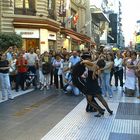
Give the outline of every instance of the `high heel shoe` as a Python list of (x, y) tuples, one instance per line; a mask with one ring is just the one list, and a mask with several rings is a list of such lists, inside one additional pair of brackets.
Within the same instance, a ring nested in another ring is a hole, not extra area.
[(113, 111), (111, 110), (108, 111), (110, 115), (113, 115)]
[(102, 109), (102, 112), (105, 112), (105, 109)]
[(103, 113), (105, 112), (100, 112), (97, 114), (93, 116), (96, 117), (100, 117), (105, 114)]

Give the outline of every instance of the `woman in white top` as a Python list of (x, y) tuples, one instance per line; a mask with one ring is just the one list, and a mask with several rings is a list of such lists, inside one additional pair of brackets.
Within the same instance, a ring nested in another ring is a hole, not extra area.
[(113, 94), (110, 84), (110, 76), (111, 70), (114, 64), (113, 59), (113, 57), (111, 53), (108, 53), (106, 56), (106, 62), (105, 60), (106, 64), (104, 68), (102, 68), (101, 81), (102, 85), (101, 83), (102, 87), (102, 92), (106, 97), (107, 95), (108, 94), (111, 99), (113, 95)]
[[(125, 85), (126, 91), (128, 89), (132, 90), (133, 93), (133, 95), (136, 87), (136, 79), (135, 70), (137, 66), (138, 61), (136, 59), (137, 55), (136, 52), (131, 52), (131, 58), (127, 60), (126, 67), (126, 78)], [(130, 96), (132, 95), (127, 95)]]
[[(59, 89), (59, 81), (60, 83), (60, 88), (63, 89), (63, 79), (62, 75), (63, 65), (63, 61), (60, 56), (59, 54), (56, 54), (55, 58), (53, 62), (54, 72), (54, 83), (56, 87), (56, 89)], [(57, 79), (60, 78), (60, 80)]]

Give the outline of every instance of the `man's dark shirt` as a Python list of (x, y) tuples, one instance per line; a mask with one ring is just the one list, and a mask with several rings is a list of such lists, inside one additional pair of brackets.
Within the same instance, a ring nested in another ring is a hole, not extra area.
[[(9, 65), (9, 61), (7, 60), (0, 60), (0, 68), (4, 67), (8, 67)], [(5, 70), (0, 69), (0, 73), (8, 73), (9, 71), (9, 69), (5, 69)]]

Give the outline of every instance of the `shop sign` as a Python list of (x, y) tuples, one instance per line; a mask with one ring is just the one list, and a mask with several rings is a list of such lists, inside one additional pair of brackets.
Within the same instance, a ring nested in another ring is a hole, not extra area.
[(15, 31), (16, 33), (22, 36), (22, 38), (39, 38), (39, 30), (37, 29), (26, 29), (20, 28), (16, 28)]
[(56, 40), (56, 33), (54, 32), (50, 32), (49, 30), (48, 35), (48, 40)]

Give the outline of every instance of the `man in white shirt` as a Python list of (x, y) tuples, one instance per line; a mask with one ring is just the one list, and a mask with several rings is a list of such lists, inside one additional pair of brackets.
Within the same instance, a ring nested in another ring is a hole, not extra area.
[(116, 58), (114, 60), (114, 69), (115, 83), (115, 88), (116, 86), (115, 90), (117, 90), (118, 84), (118, 78), (120, 81), (121, 91), (123, 91), (123, 68), (122, 63), (123, 65), (123, 59), (121, 58), (121, 54), (119, 50), (116, 55)]

